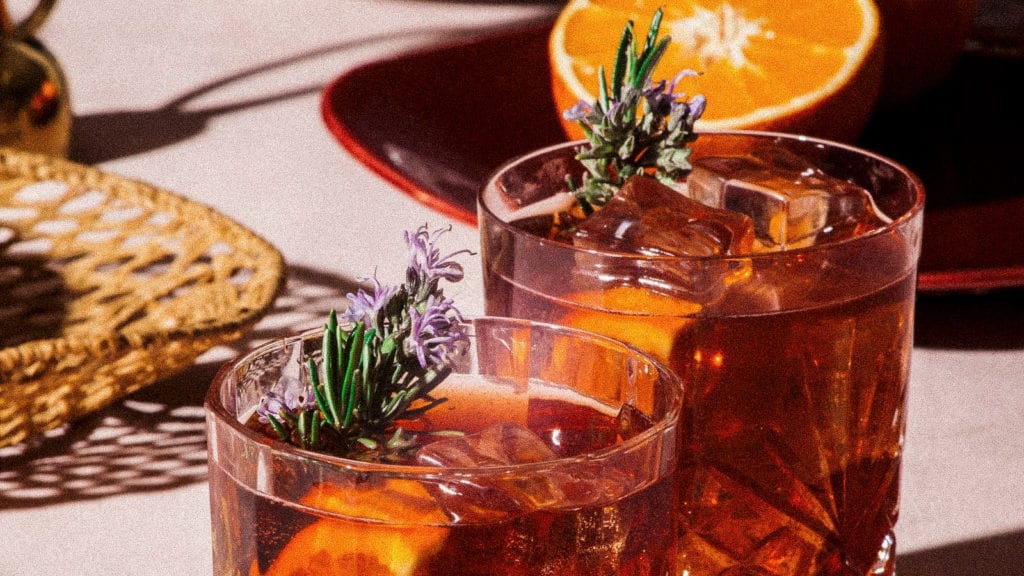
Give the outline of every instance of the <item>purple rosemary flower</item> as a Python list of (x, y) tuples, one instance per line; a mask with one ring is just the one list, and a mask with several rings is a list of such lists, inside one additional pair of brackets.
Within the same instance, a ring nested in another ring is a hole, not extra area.
[(255, 410), (261, 423), (270, 423), (270, 416), (279, 422), (296, 418), (300, 412), (315, 408), (316, 404), (311, 390), (308, 385), (302, 383), (299, 379), (289, 376), (283, 376), (273, 385), (261, 399)]
[(611, 104), (605, 115), (611, 122), (613, 126), (619, 126), (623, 125), (627, 113), (634, 111), (636, 102), (638, 101), (639, 95), (637, 91), (631, 87), (626, 86), (623, 90), (622, 99), (615, 99), (611, 101)]
[(425, 224), (417, 229), (415, 233), (405, 232), (405, 240), (409, 250), (408, 275), (418, 277), (424, 285), (436, 280), (443, 279), (453, 283), (461, 280), (464, 274), (462, 266), (453, 259), (461, 254), (473, 254), (470, 250), (464, 249), (442, 256), (440, 252), (434, 245), (438, 238), (446, 232), (450, 231), (451, 227), (439, 229), (432, 233)]
[(362, 322), (367, 326), (376, 326), (378, 316), (381, 311), (400, 289), (395, 286), (383, 286), (374, 273), (373, 279), (374, 289), (372, 296), (361, 288), (354, 294), (350, 293), (346, 296), (349, 301), (349, 305), (342, 317), (349, 322)]
[[(675, 76), (669, 85), (664, 79), (656, 83), (649, 83), (642, 93), (647, 101), (648, 109), (658, 116), (666, 116), (677, 111), (682, 105), (692, 112), (694, 107), (689, 105), (686, 101), (686, 93), (676, 91), (677, 84), (684, 78), (698, 75), (695, 71), (687, 69), (680, 72)], [(703, 111), (704, 96), (698, 95), (694, 99), (701, 99), (700, 111), (694, 115), (694, 121)]]
[(665, 92), (666, 83), (665, 79), (659, 82), (648, 86), (643, 92), (649, 110), (655, 114), (661, 116), (666, 116), (671, 112), (671, 108), (675, 100), (674, 96), (669, 92)]
[(465, 332), (462, 323), (463, 319), (460, 312), (455, 308), (453, 300), (442, 296), (430, 295), (427, 299), (422, 311), (415, 308), (410, 310), (411, 332), (403, 343), (407, 354), (416, 356), (421, 367), (425, 369), (431, 366), (446, 363), (448, 356), (465, 338)]
[(407, 272), (407, 290), (412, 300), (408, 306), (409, 333), (403, 343), (403, 351), (410, 356), (415, 355), (422, 369), (447, 362), (448, 356), (458, 342), (465, 340), (465, 333), (462, 324), (463, 318), (451, 299), (444, 297), (443, 291), (437, 287), (441, 279), (453, 282), (459, 282), (464, 276), (463, 267), (453, 259), (463, 254), (472, 254), (471, 250), (465, 249), (443, 256), (434, 244), (442, 234), (450, 231), (451, 227), (437, 230), (432, 234), (424, 224), (414, 233), (406, 232), (405, 237), (410, 254)]
[(563, 117), (569, 121), (580, 121), (585, 119), (593, 113), (593, 108), (590, 104), (583, 100), (580, 100), (573, 106), (563, 112)]
[(698, 94), (693, 97), (689, 102), (680, 102), (677, 104), (686, 106), (688, 110), (686, 114), (691, 123), (691, 124), (701, 117), (706, 107), (706, 96)]

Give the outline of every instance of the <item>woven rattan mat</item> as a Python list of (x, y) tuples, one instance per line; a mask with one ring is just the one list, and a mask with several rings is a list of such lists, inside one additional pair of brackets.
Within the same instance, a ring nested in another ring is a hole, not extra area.
[(135, 390), (173, 374), (186, 367), (208, 348), (237, 339), (267, 312), (285, 283), (285, 264), (279, 251), (266, 241), (212, 209), (150, 185), (63, 160), (0, 148), (0, 446), (10, 445), (94, 411)]

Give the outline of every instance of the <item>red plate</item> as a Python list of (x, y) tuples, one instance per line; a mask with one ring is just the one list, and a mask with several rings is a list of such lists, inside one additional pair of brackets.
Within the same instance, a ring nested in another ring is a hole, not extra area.
[[(455, 220), (476, 224), (476, 192), (494, 169), (510, 158), (545, 145), (565, 141), (550, 92), (546, 43), (550, 25), (541, 25), (411, 53), (357, 67), (334, 80), (323, 92), (322, 115), (331, 133), (357, 159), (418, 201)], [(877, 112), (858, 144), (901, 162), (920, 175), (926, 186), (927, 202), (919, 290), (926, 292), (974, 291), (1024, 286), (1024, 191), (1011, 168), (1021, 149), (1019, 140), (1024, 132), (1024, 107), (1011, 100), (1011, 83), (1024, 76), (1024, 59), (966, 55), (943, 85), (906, 106)]]

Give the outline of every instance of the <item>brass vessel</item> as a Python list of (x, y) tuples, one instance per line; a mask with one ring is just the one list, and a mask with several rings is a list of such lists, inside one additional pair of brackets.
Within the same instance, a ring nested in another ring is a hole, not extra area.
[(41, 0), (27, 17), (20, 22), (13, 22), (4, 0), (0, 0), (0, 145), (28, 151), (44, 153), (63, 157), (67, 155), (71, 135), (72, 115), (65, 76), (58, 61), (33, 35), (51, 12), (56, 0)]

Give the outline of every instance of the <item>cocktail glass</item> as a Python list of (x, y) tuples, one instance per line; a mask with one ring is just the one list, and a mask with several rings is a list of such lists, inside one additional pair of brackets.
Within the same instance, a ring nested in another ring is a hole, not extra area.
[[(565, 175), (580, 183), (583, 170), (573, 155), (580, 142), (553, 146), (511, 161), (494, 174), (479, 197), (479, 215), (487, 313), (576, 326), (628, 341), (667, 363), (685, 382), (684, 420), (693, 431), (680, 459), (682, 508), (679, 571), (683, 574), (890, 574), (893, 570), (900, 473), (912, 339), (916, 270), (920, 247), (924, 193), (919, 179), (902, 167), (869, 151), (800, 136), (747, 132), (703, 133), (693, 147), (693, 162), (730, 165), (728, 158), (758, 150), (762, 156), (801, 160), (839, 182), (855, 183), (873, 198), (851, 210), (879, 210), (882, 221), (862, 227), (848, 218), (829, 221), (831, 191), (820, 203), (802, 198), (790, 203), (745, 184), (718, 198), (752, 214), (760, 252), (738, 255), (719, 252), (711, 245), (699, 256), (670, 255), (678, 234), (661, 249), (658, 226), (637, 233), (628, 218), (603, 225), (606, 237), (589, 230), (582, 246), (567, 244), (550, 231), (560, 228), (548, 212), (564, 208)], [(721, 232), (721, 211), (716, 225), (697, 213), (687, 217)], [(637, 234), (644, 236), (646, 253), (632, 253)], [(664, 214), (656, 218), (682, 228), (678, 218)], [(790, 244), (764, 248), (788, 233)]]
[(650, 356), (611, 339), (568, 328), (508, 319), (480, 318), (469, 323), (470, 340), (449, 376), (434, 393), (449, 400), (406, 425), (420, 433), (448, 431), (421, 449), (416, 460), (408, 463), (363, 462), (306, 451), (261, 434), (245, 424), (263, 394), (284, 378), (305, 378), (303, 364), (310, 356), (320, 362), (321, 331), (276, 340), (221, 368), (206, 399), (215, 575), (362, 575), (629, 574), (672, 575), (676, 547), (677, 465), (682, 388), (678, 377)]

